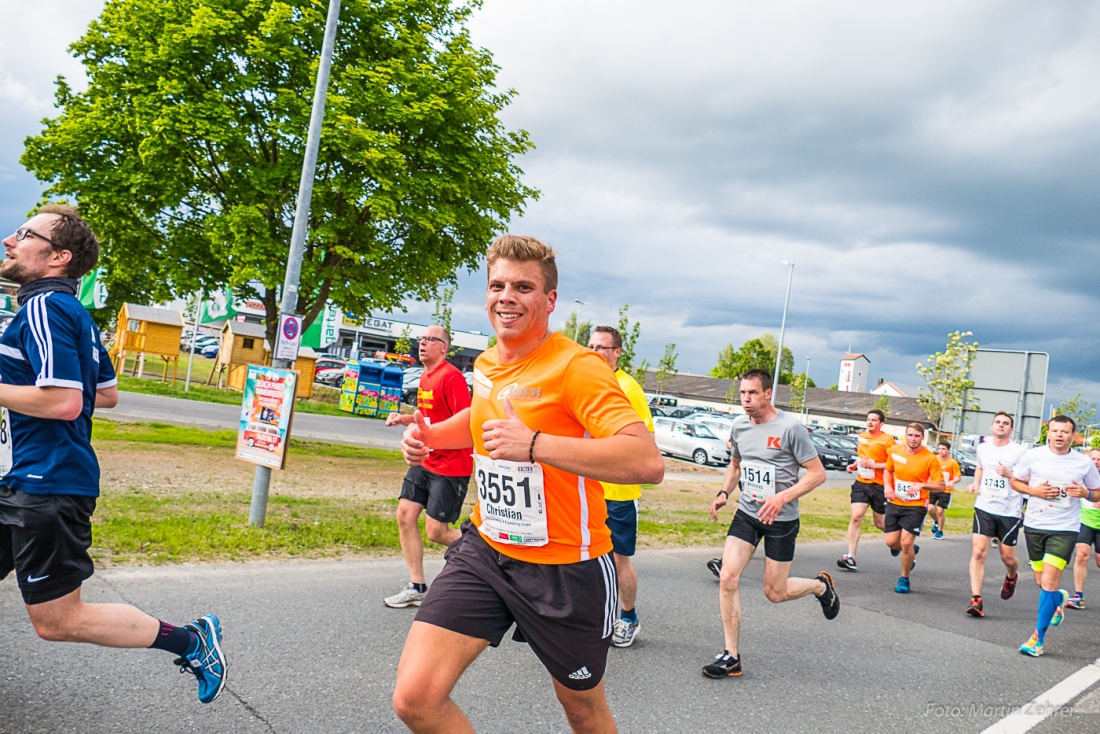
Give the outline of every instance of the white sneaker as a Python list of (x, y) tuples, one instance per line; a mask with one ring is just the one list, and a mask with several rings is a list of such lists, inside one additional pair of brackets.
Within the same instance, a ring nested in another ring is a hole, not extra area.
[(634, 641), (640, 627), (640, 622), (632, 622), (621, 618), (615, 622), (612, 640), (612, 646), (623, 648), (629, 647)]
[(385, 606), (392, 608), (405, 608), (411, 606), (419, 606), (426, 593), (422, 592), (416, 590), (411, 582), (404, 590), (394, 595), (384, 599)]

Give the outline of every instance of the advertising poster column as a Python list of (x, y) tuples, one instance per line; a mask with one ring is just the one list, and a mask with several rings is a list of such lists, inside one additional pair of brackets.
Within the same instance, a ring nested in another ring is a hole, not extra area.
[(281, 470), (285, 464), (286, 451), (295, 399), (297, 375), (294, 371), (249, 365), (243, 391), (242, 409), (235, 458)]

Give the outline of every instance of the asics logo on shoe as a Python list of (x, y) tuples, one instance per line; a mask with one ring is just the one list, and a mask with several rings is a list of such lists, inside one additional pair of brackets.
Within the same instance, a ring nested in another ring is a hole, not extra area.
[(587, 679), (591, 677), (591, 673), (588, 671), (586, 665), (580, 669), (568, 675), (568, 677), (573, 680), (582, 680)]
[(45, 579), (49, 577), (49, 574), (37, 577), (30, 575), (26, 578), (26, 583), (35, 583)]

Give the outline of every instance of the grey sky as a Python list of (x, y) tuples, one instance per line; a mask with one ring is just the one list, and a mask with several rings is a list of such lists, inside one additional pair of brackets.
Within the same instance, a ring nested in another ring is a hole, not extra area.
[[(787, 270), (780, 260), (796, 262), (786, 340), (801, 371), (811, 356), (811, 374), (820, 386), (836, 383), (840, 357), (850, 348), (870, 356), (872, 377), (916, 384), (914, 364), (944, 346), (949, 330), (971, 330), (983, 347), (1049, 351), (1052, 357), (1049, 396), (1056, 402), (1081, 392), (1087, 400), (1100, 400), (1093, 364), (1100, 350), (1096, 256), (1100, 226), (1100, 6), (1080, 2), (928, 2), (907, 6), (866, 2), (789, 2), (761, 3), (487, 0), (472, 26), (476, 42), (494, 52), (502, 84), (519, 92), (505, 122), (528, 130), (538, 149), (521, 161), (528, 182), (543, 192), (511, 229), (538, 236), (558, 248), (562, 274), (555, 326), (583, 299), (585, 319), (613, 323), (623, 302), (642, 325), (641, 355), (656, 363), (667, 342), (676, 342), (680, 369), (705, 374), (724, 345), (779, 330)], [(49, 1), (6, 9), (9, 24), (37, 42), (0, 48), (0, 223), (11, 231), (38, 197), (39, 187), (17, 164), (23, 140), (52, 109), (52, 77), (80, 72), (63, 51), (96, 12), (95, 3)], [(488, 330), (482, 306), (484, 273), (462, 276), (455, 306), (455, 327)], [(408, 304), (412, 320), (428, 320), (431, 304)]]

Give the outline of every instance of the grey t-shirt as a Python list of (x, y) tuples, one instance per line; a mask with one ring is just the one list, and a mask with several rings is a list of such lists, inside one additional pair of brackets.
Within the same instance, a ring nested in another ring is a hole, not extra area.
[[(801, 465), (817, 457), (817, 452), (806, 428), (797, 418), (780, 410), (774, 420), (757, 425), (746, 415), (739, 416), (734, 420), (731, 432), (732, 456), (740, 461), (742, 490), (738, 509), (759, 520), (758, 512), (764, 497), (780, 492), (794, 485), (798, 480)], [(777, 516), (776, 521), (796, 520), (799, 516), (798, 500), (785, 504)]]

